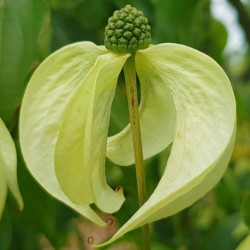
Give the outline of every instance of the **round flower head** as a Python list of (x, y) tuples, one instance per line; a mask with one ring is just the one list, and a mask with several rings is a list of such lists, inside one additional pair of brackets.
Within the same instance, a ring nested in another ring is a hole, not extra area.
[(109, 18), (108, 23), (105, 29), (105, 36), (104, 43), (107, 49), (116, 52), (134, 52), (139, 49), (144, 49), (148, 48), (151, 42), (151, 28), (148, 24), (147, 18), (143, 15), (142, 11), (139, 11), (135, 8), (128, 5), (120, 10), (114, 12), (113, 16)]

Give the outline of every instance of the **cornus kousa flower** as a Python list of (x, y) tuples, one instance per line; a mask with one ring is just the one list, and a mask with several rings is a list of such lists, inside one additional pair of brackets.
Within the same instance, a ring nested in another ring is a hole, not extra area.
[[(22, 104), (20, 122), (20, 132), (22, 151), (29, 170), (37, 181), (52, 195), (100, 226), (106, 225), (89, 205), (93, 203), (103, 212), (114, 213), (122, 206), (124, 199), (122, 188), (115, 191), (107, 185), (105, 177), (105, 158), (107, 157), (116, 164), (126, 166), (136, 163), (139, 167), (138, 176), (142, 184), (140, 189), (144, 195), (143, 168), (140, 168), (142, 157), (146, 159), (160, 152), (172, 143), (172, 147), (165, 171), (154, 192), (145, 203), (141, 197), (141, 207), (133, 216), (106, 244), (112, 242), (127, 232), (151, 222), (167, 217), (189, 206), (214, 187), (224, 173), (229, 161), (234, 144), (236, 113), (235, 100), (231, 85), (226, 75), (218, 64), (208, 56), (194, 49), (179, 44), (167, 43), (156, 45), (151, 45), (150, 25), (141, 12), (128, 5), (111, 16), (105, 31), (105, 46), (98, 46), (91, 42), (80, 42), (65, 47), (52, 54), (39, 66), (29, 82)], [(123, 71), (125, 76), (130, 114), (130, 125), (114, 136), (107, 137), (112, 102), (119, 74)], [(136, 72), (140, 81), (140, 98), (139, 113), (137, 109)]]
[(7, 194), (7, 188), (9, 188), (18, 202), (19, 206), (19, 209), (22, 210), (23, 206), (23, 202), (18, 186), (16, 172), (17, 162), (15, 145), (9, 132), (2, 120), (0, 118), (0, 221), (1, 219), (4, 208), (6, 198)]

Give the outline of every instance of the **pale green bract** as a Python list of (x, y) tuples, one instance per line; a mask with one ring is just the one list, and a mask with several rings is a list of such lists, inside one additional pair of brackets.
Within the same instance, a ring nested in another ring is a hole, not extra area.
[(250, 235), (246, 237), (240, 244), (236, 249), (237, 250), (249, 250), (250, 248)]
[[(89, 206), (94, 202), (100, 210), (110, 213), (117, 211), (124, 201), (122, 190), (114, 191), (107, 185), (105, 177), (105, 156), (117, 164), (125, 166), (133, 164), (134, 160), (131, 131), (129, 125), (119, 133), (107, 139), (107, 134), (112, 102), (118, 77), (130, 53), (118, 54), (107, 50), (90, 42), (81, 42), (64, 47), (53, 54), (40, 65), (29, 82), (23, 101), (20, 118), (20, 138), (23, 154), (28, 167), (33, 176), (49, 193), (92, 221), (100, 225), (106, 225)], [(136, 52), (135, 58), (136, 70), (140, 80), (141, 88), (140, 118), (144, 160), (160, 152), (173, 142), (171, 153), (164, 173), (157, 187), (149, 199), (115, 235), (103, 245), (113, 242), (127, 232), (143, 225), (171, 215), (189, 206), (213, 188), (222, 176), (228, 164), (233, 148), (235, 136), (236, 112), (235, 100), (231, 85), (226, 75), (216, 62), (204, 54), (188, 47), (176, 44), (159, 44)]]
[(21, 211), (23, 208), (23, 201), (18, 187), (17, 178), (17, 174), (16, 170), (17, 166), (17, 161), (15, 145), (13, 140), (8, 130), (2, 120), (0, 118), (0, 219), (1, 219), (4, 208), (6, 198), (7, 194), (7, 189), (8, 187), (18, 202), (19, 208)]

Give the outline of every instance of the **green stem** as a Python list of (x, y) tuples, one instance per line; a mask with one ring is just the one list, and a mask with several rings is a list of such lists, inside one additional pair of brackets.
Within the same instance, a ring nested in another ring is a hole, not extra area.
[[(136, 82), (135, 59), (135, 55), (128, 58), (124, 66), (124, 70), (126, 85), (127, 94), (129, 111), (129, 115), (132, 134), (133, 143), (135, 160), (136, 171), (137, 185), (138, 191), (139, 204), (140, 208), (147, 200), (146, 189), (145, 170), (143, 166), (143, 155), (141, 137), (140, 125), (138, 107), (138, 99)], [(142, 232), (143, 250), (150, 250), (150, 239), (149, 226), (148, 224), (142, 227)]]

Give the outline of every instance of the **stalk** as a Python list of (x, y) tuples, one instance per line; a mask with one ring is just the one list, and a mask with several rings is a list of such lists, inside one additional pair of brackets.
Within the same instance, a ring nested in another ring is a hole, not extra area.
[[(143, 155), (141, 137), (140, 125), (138, 107), (138, 100), (136, 80), (135, 60), (135, 56), (133, 53), (127, 60), (123, 68), (125, 77), (128, 102), (130, 123), (131, 127), (133, 144), (135, 160), (136, 171), (137, 185), (138, 192), (139, 206), (140, 207), (147, 201), (146, 187), (145, 170), (143, 166)], [(150, 239), (149, 224), (142, 227), (142, 236), (143, 250), (150, 250)]]

